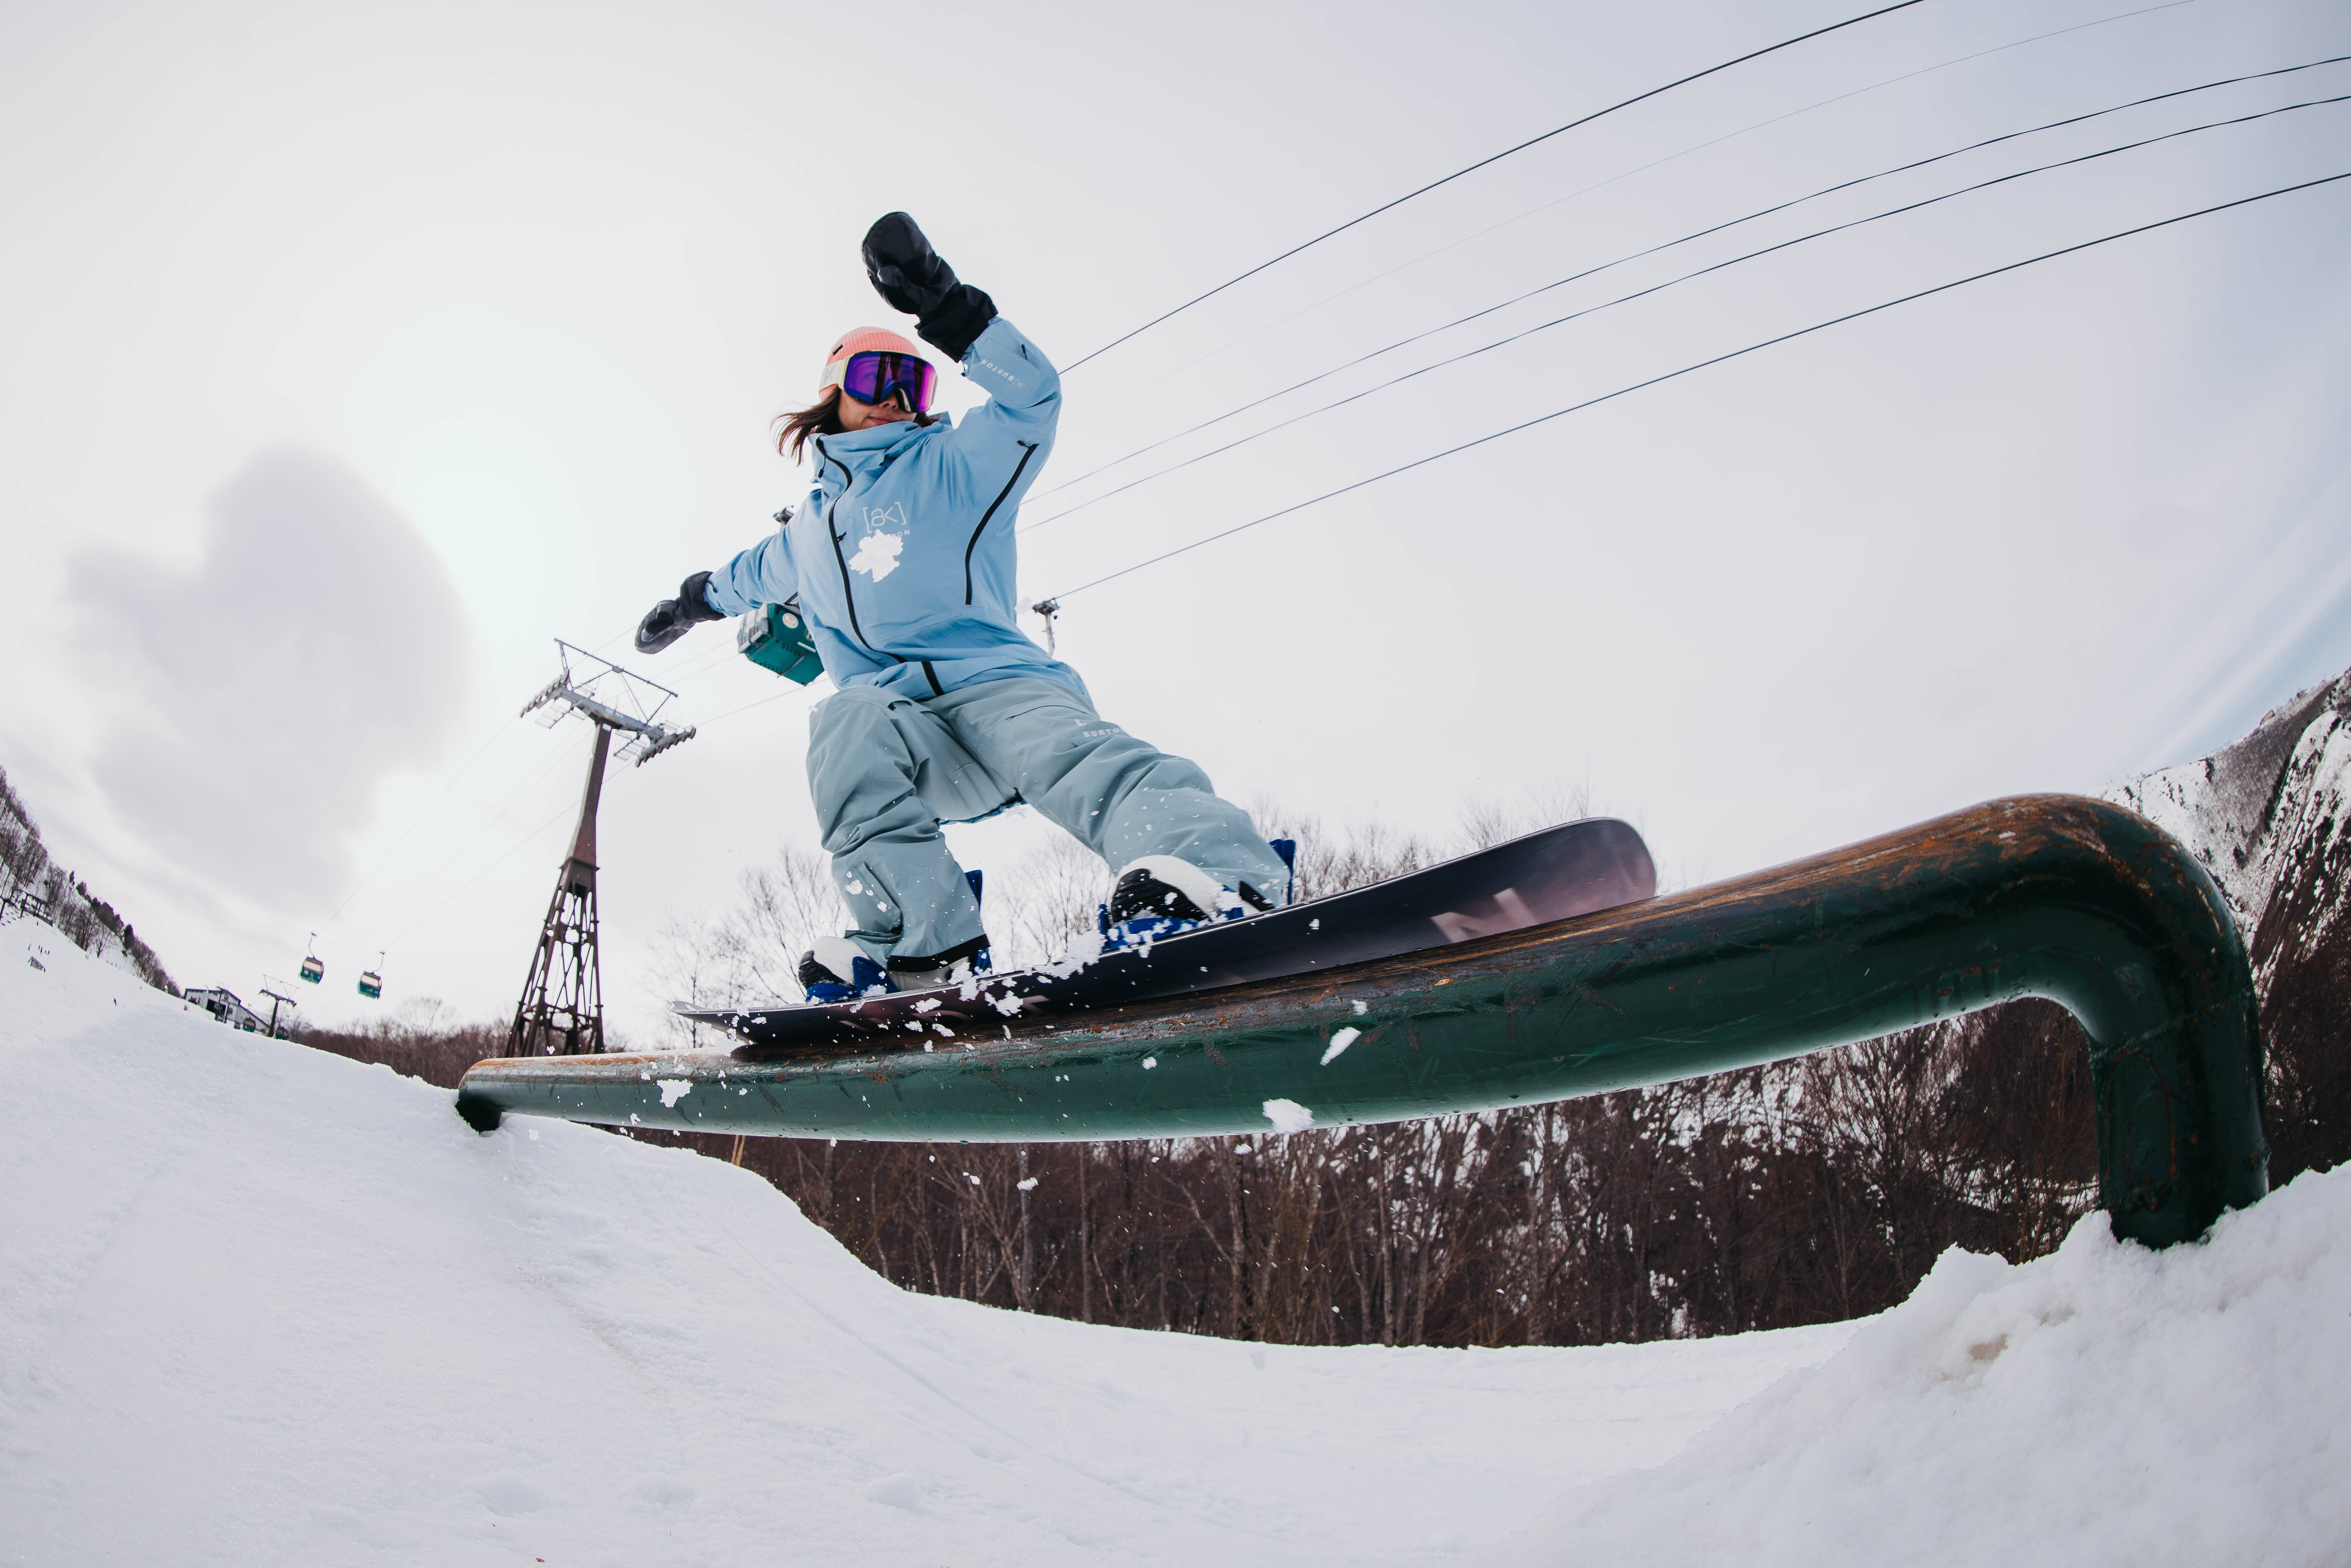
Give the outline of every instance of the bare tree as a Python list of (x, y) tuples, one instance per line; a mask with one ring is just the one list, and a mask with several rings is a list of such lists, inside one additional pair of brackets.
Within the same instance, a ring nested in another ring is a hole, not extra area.
[[(653, 975), (669, 998), (701, 1008), (722, 1008), (798, 998), (797, 961), (817, 937), (839, 932), (843, 915), (826, 858), (817, 852), (786, 842), (768, 864), (747, 869), (740, 878), (740, 896), (737, 904), (716, 914), (672, 915), (658, 930), (653, 946)], [(672, 1015), (663, 1019), (663, 1032), (673, 1044), (701, 1046), (716, 1043), (699, 1024)]]
[(838, 930), (843, 913), (827, 858), (820, 852), (788, 843), (780, 848), (769, 865), (749, 869), (743, 877), (744, 902), (733, 920), (740, 940), (746, 982), (772, 997), (789, 995), (797, 959), (817, 937)]
[(1512, 797), (1475, 797), (1464, 805), (1459, 822), (1461, 835), (1468, 849), (1483, 849), (1549, 826), (1577, 821), (1592, 815), (1592, 793), (1588, 780), (1574, 785), (1556, 779), (1540, 782)]
[(1111, 875), (1102, 860), (1073, 837), (1056, 828), (1040, 846), (1012, 865), (992, 873), (985, 883), (983, 913), (998, 968), (1027, 966), (1058, 959), (1097, 930), (1096, 907), (1108, 894)]

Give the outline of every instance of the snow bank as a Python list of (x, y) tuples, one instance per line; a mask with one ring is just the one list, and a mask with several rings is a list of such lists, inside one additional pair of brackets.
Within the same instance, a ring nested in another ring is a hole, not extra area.
[(2351, 1441), (2343, 1435), (2351, 1380), (2351, 1170), (2310, 1174), (2253, 1208), (2224, 1218), (2207, 1244), (2155, 1253), (2115, 1241), (2102, 1214), (2080, 1224), (2055, 1255), (2023, 1267), (1952, 1250), (1906, 1303), (1865, 1324), (1848, 1345), (1823, 1364), (1788, 1376), (1658, 1469), (1573, 1494), (1542, 1520), (1520, 1562), (1995, 1563), (2005, 1568), (2086, 1563), (2343, 1563), (2351, 1536)]
[(2322, 1563), (2351, 1531), (2334, 1424), (2351, 1390), (2351, 1180), (2317, 1176), (2225, 1223), (2210, 1245), (2155, 1255), (2114, 1244), (2094, 1220), (2055, 1257), (2022, 1269), (1954, 1253), (1907, 1304), (1866, 1324), (1639, 1347), (1479, 1352), (1284, 1349), (1086, 1327), (901, 1293), (863, 1269), (762, 1182), (730, 1166), (590, 1130), (518, 1119), (488, 1138), (466, 1131), (443, 1092), (334, 1057), (230, 1030), (57, 942), (37, 972), (14, 926), (0, 947), (0, 1066), (30, 1092), (0, 1152), (0, 1562), (864, 1563), (1405, 1563), (1452, 1556), (1629, 1563), (2142, 1561)]
[(1712, 1343), (1520, 1353), (1284, 1349), (1077, 1325), (904, 1293), (870, 1273), (761, 1180), (719, 1162), (531, 1118), (480, 1138), (455, 1118), (448, 1092), (338, 1058), (229, 1030), (57, 942), (35, 972), (13, 926), (0, 946), (0, 1071), (29, 1091), (0, 1149), (0, 1563), (923, 1563), (1399, 1561), (1426, 1550), (1492, 1548), (1568, 1482), (1666, 1459), (1740, 1400), (1843, 1343), (1843, 1327)]

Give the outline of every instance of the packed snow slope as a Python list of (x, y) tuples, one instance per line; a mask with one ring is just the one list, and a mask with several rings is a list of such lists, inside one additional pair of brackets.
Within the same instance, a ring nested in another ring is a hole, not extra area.
[(757, 1177), (687, 1154), (530, 1118), (478, 1137), (439, 1090), (305, 1048), (231, 1031), (23, 922), (0, 931), (0, 1064), (26, 1098), (0, 1150), (0, 1562), (14, 1563), (1403, 1563), (1441, 1558), (1565, 1563), (2332, 1563), (2351, 1537), (2351, 1458), (2339, 1434), (2351, 1379), (2351, 1173), (2312, 1176), (2222, 1225), (2210, 1244), (2153, 1254), (2115, 1244), (2095, 1218), (2054, 1257), (2023, 1268), (1953, 1253), (1907, 1304), (1865, 1324), (1635, 1347), (1469, 1352), (1268, 1347), (1078, 1325), (903, 1293), (871, 1274)]

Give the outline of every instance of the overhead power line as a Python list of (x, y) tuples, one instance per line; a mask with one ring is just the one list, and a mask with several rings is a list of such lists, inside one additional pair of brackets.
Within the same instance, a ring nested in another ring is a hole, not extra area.
[[(1975, 141), (1928, 158), (1916, 160), (1832, 185), (1599, 264), (1387, 344), (1153, 442), (1029, 497), (1031, 503), (1079, 485), (1153, 451), (1395, 351), (1600, 273), (1861, 185), (1919, 169), (1985, 148), (2173, 99), (2351, 61), (2349, 54), (2288, 68), (2220, 79), (2140, 99)], [(1116, 493), (1116, 489), (1021, 526), (1027, 533)]]
[(2337, 174), (2304, 182), (2137, 226), (1959, 278), (1793, 330), (1638, 382), (1425, 456), (1271, 512), (1054, 595), (1060, 601), (1247, 530), (1405, 473), (1649, 387), (1876, 313), (2037, 264), (2255, 203), (2351, 179), (2351, 170)]
[[(2305, 109), (2351, 101), (2351, 93), (2293, 104), (2182, 129), (2000, 176), (1784, 240), (1566, 314), (1420, 367), (1292, 416), (1106, 491), (1023, 527), (1028, 532), (1158, 479), (1426, 374), (1495, 350), (1545, 331), (1698, 278), (1807, 243), (2038, 174), (2067, 168), (2209, 131), (2237, 126)], [(1515, 303), (1561, 286), (1555, 283), (1519, 297)], [(1561, 282), (1571, 282), (1605, 268), (1593, 268)]]
[(2040, 42), (2188, 5), (2204, 4), (2207, 0), (2163, 0), (2159, 3), (2032, 35), (1897, 74), (1864, 87), (1851, 89), (1800, 108), (1782, 111), (1737, 130), (1718, 134), (1551, 199), (1501, 221), (1447, 242), (1298, 308), (1222, 345), (1137, 382), (1092, 407), (1106, 409), (1279, 327), (1443, 254), (1472, 243), (1552, 208), (1706, 150), (1897, 84)]
[(1593, 121), (1681, 87), (1784, 49), (1921, 4), (1923, 0), (1900, 0), (1896, 4), (1821, 27), (1690, 74), (1594, 111), (1453, 172), (1342, 224), (1259, 264), (1155, 318), (1063, 368), (1066, 374), (1130, 340), (1249, 278), (1344, 232), (1474, 172)]

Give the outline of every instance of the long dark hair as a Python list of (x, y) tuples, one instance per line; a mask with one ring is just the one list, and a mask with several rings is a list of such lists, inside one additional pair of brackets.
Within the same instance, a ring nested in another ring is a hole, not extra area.
[[(776, 445), (779, 454), (799, 461), (805, 443), (811, 435), (835, 435), (844, 433), (838, 408), (842, 391), (838, 385), (828, 387), (815, 402), (799, 411), (776, 416), (779, 430)], [(926, 426), (935, 422), (928, 413), (915, 413), (913, 421), (918, 426)]]
[(841, 393), (839, 386), (828, 387), (815, 402), (805, 408), (776, 417), (780, 428), (777, 442), (778, 453), (798, 460), (806, 441), (812, 435), (840, 434), (843, 429), (839, 417), (838, 402)]

